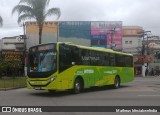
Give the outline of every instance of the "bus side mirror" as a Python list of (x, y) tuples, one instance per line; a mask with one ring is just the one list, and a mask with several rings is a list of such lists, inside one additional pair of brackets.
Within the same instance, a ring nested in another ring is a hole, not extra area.
[(72, 65), (75, 65), (76, 63), (77, 62), (72, 62)]

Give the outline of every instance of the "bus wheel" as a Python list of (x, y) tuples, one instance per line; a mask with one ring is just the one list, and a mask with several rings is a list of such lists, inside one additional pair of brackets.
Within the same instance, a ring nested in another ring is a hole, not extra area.
[(113, 87), (116, 89), (120, 87), (120, 79), (117, 75), (115, 78)]
[(80, 78), (76, 78), (75, 82), (74, 83), (74, 93), (77, 94), (81, 92), (83, 87), (82, 84), (82, 80)]

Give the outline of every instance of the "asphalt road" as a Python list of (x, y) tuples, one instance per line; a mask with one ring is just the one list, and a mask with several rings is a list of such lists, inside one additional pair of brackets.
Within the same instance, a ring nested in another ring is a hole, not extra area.
[[(13, 90), (5, 91), (0, 91), (0, 106), (160, 106), (160, 77), (146, 77), (144, 78), (140, 77), (136, 77), (134, 81), (130, 83), (126, 84), (122, 84), (122, 86), (118, 89), (113, 89), (110, 87), (104, 87), (98, 88), (86, 89), (83, 93), (79, 94), (71, 94), (71, 92), (65, 91), (61, 92), (57, 92), (54, 94), (49, 94), (48, 91), (29, 90), (25, 88)], [(83, 113), (75, 113), (71, 112), (73, 113), (64, 113), (65, 115), (76, 114), (85, 114)], [(86, 113), (88, 114), (92, 114), (93, 115), (98, 113)], [(63, 114), (59, 112), (55, 114)], [(52, 113), (47, 113), (50, 114)], [(104, 113), (99, 113), (102, 114)]]

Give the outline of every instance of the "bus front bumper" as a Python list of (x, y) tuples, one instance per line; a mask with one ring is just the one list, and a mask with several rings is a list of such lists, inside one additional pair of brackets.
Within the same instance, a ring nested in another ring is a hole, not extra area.
[(28, 78), (27, 83), (27, 88), (29, 89), (42, 90), (56, 90), (57, 88), (56, 81), (55, 83), (54, 79), (48, 80), (29, 80)]

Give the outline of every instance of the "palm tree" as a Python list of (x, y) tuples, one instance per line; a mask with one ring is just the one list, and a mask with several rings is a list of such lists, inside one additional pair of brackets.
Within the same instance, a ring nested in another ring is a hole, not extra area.
[(18, 21), (19, 25), (22, 21), (29, 19), (35, 19), (37, 22), (39, 30), (39, 44), (41, 44), (41, 39), (43, 27), (43, 24), (47, 17), (49, 16), (56, 15), (58, 20), (59, 16), (60, 18), (61, 13), (59, 8), (52, 8), (47, 10), (47, 6), (49, 5), (50, 0), (20, 0), (19, 4), (14, 7), (12, 11), (12, 15), (13, 14), (16, 12), (18, 12), (19, 18), (18, 16)]
[(0, 17), (0, 26), (4, 25), (3, 24), (3, 20), (1, 16)]

